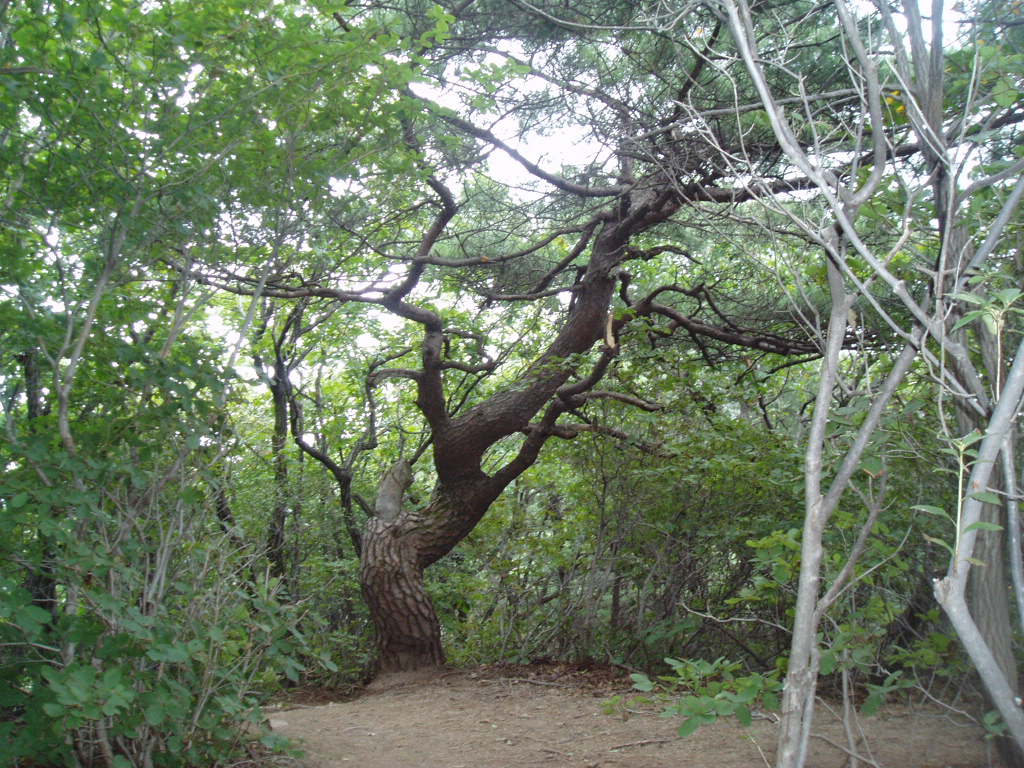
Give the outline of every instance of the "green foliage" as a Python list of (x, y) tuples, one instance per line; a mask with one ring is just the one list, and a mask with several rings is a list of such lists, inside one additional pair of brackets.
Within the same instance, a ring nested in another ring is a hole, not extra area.
[[(254, 556), (221, 513), (218, 456), (213, 447), (226, 441), (222, 404), (232, 377), (219, 367), (219, 351), (199, 334), (167, 350), (160, 299), (124, 287), (117, 297), (102, 295), (96, 321), (103, 334), (83, 348), (78, 385), (70, 405), (70, 440), (61, 442), (54, 427), (59, 414), (31, 375), (22, 376), (6, 357), (6, 382), (28, 387), (23, 397), (8, 389), (0, 487), (5, 523), (0, 534), (0, 733), (6, 766), (33, 760), (57, 764), (208, 765), (229, 760), (264, 732), (259, 704), (281, 677), (297, 680), (309, 655), (302, 611), (277, 600), (277, 586), (254, 571)], [(20, 360), (45, 365), (53, 324), (65, 320), (39, 302), (1, 304), (18, 323), (5, 330), (22, 351)]]
[(982, 718), (982, 725), (986, 732), (985, 738), (990, 740), (996, 738), (1003, 737), (1007, 735), (1008, 730), (998, 710), (990, 710), (985, 712)]
[[(632, 378), (625, 386), (657, 387), (671, 406), (653, 416), (610, 406), (600, 417), (605, 423), (620, 424), (638, 436), (639, 446), (583, 437), (565, 446), (554, 445), (512, 493), (499, 500), (461, 551), (464, 594), (469, 598), (461, 620), (449, 621), (458, 658), (479, 661), (544, 657), (611, 660), (645, 668), (670, 655), (741, 653), (753, 667), (769, 667), (787, 637), (767, 624), (736, 624), (737, 647), (691, 610), (718, 612), (723, 604), (744, 617), (763, 607), (731, 600), (749, 583), (753, 563), (746, 541), (755, 532), (766, 535), (799, 504), (798, 464), (790, 442), (765, 433), (744, 420), (718, 415), (710, 426), (690, 416), (692, 390), (666, 369), (655, 375), (634, 364), (614, 375)], [(774, 605), (760, 615), (775, 618)], [(650, 445), (660, 445), (661, 455), (652, 455)]]
[[(11, 761), (30, 754), (59, 762), (206, 765), (227, 760), (258, 733), (259, 702), (284, 679), (363, 676), (369, 651), (351, 552), (336, 551), (330, 510), (312, 526), (292, 515), (295, 574), (268, 581), (262, 560), (267, 476), (259, 461), (246, 461), (243, 396), (245, 385), (223, 362), (234, 356), (201, 321), (211, 298), (185, 272), (202, 261), (241, 271), (294, 256), (295, 245), (267, 233), (315, 210), (345, 216), (333, 188), (358, 178), (364, 189), (394, 192), (393, 175), (425, 176), (414, 152), (396, 137), (409, 113), (405, 90), (418, 71), (405, 54), (443, 43), (453, 18), (434, 6), (425, 25), (403, 37), (385, 10), (355, 19), (350, 9), (274, 2), (130, 3), (91, 1), (5, 6), (0, 13), (0, 107), (3, 123), (0, 223), (0, 383), (4, 408), (0, 608), (3, 735), (16, 734)], [(296, 483), (294, 511), (328, 496), (319, 483)], [(310, 225), (308, 239), (316, 245), (323, 230)], [(325, 265), (322, 246), (312, 261)]]
[(905, 690), (916, 688), (916, 684), (912, 681), (904, 679), (902, 671), (896, 671), (887, 676), (883, 682), (879, 684), (868, 683), (866, 687), (868, 694), (861, 707), (862, 714), (870, 716), (877, 713), (889, 696)]
[[(238, 755), (246, 741), (267, 735), (259, 705), (275, 672), (295, 679), (300, 668), (294, 655), (304, 642), (297, 629), (298, 614), (266, 596), (179, 583), (167, 590), (160, 610), (146, 613), (124, 604), (121, 596), (83, 591), (81, 615), (59, 617), (39, 633), (14, 620), (3, 633), (7, 648), (0, 671), (3, 705), (9, 714), (0, 726), (9, 766), (30, 758), (70, 764), (76, 759), (88, 765), (102, 760), (105, 749), (133, 765), (148, 762), (161, 766), (210, 765)], [(3, 602), (2, 610), (15, 609), (15, 620), (25, 613), (27, 595), (15, 593)], [(201, 610), (213, 602), (229, 602), (232, 608), (217, 616)], [(120, 576), (133, 576), (122, 567)]]
[[(586, 1), (566, 10), (586, 25), (561, 25), (493, 0), (463, 6), (458, 20), (438, 3), (143, 2), (5, 3), (0, 11), (0, 374), (5, 440), (0, 455), (0, 743), (10, 743), (9, 761), (175, 765), (226, 764), (260, 731), (259, 702), (283, 680), (354, 683), (372, 666), (369, 619), (360, 599), (358, 559), (346, 529), (359, 527), (376, 480), (397, 456), (423, 448), (408, 504), (424, 504), (433, 483), (427, 428), (414, 398), (422, 326), (371, 304), (412, 269), (423, 276), (408, 298), (443, 316), (446, 404), (454, 415), (516, 388), (571, 306), (590, 251), (575, 242), (588, 227), (603, 237), (628, 203), (512, 188), (486, 162), (493, 148), (453, 129), (448, 117), (471, 118), (531, 154), (530, 138), (579, 133), (595, 144), (594, 157), (542, 158), (577, 184), (618, 184), (631, 173), (645, 190), (694, 203), (626, 242), (610, 319), (628, 324), (601, 386), (662, 407), (641, 412), (613, 398), (592, 398), (562, 417), (582, 424), (575, 441), (555, 446), (494, 505), (464, 546), (427, 575), (456, 663), (548, 656), (603, 659), (651, 670), (666, 656), (668, 675), (634, 678), (640, 690), (668, 697), (685, 733), (725, 715), (749, 722), (752, 705), (774, 707), (799, 568), (807, 416), (819, 376), (814, 344), (803, 361), (678, 328), (627, 305), (645, 294), (722, 334), (817, 340), (829, 304), (826, 263), (792, 232), (799, 219), (822, 220), (821, 200), (800, 194), (762, 206), (731, 201), (728, 217), (689, 192), (789, 177), (764, 110), (722, 110), (757, 98), (736, 57), (697, 53), (729, 45), (707, 7), (653, 36), (646, 4)], [(965, 670), (937, 615), (918, 606), (921, 583), (957, 545), (963, 490), (920, 470), (934, 465), (963, 477), (978, 432), (938, 451), (939, 420), (924, 367), (906, 382), (856, 473), (856, 491), (885, 510), (819, 640), (822, 674), (867, 684), (869, 709), (931, 672), (951, 679)], [(838, 466), (890, 364), (896, 336), (873, 308), (906, 325), (910, 317), (863, 258), (850, 256), (848, 277), (862, 284), (850, 331), (862, 347), (844, 354), (826, 438), (826, 467)], [(897, 151), (876, 192), (857, 212), (865, 241), (913, 295), (930, 295), (940, 243), (935, 205)], [(948, 105), (964, 126), (996, 125), (1020, 105), (1019, 25), (1004, 26), (979, 5), (979, 40), (947, 55)], [(997, 362), (1021, 330), (1020, 260), (1004, 245), (990, 271), (972, 277), (950, 326), (980, 359), (992, 335)], [(836, 17), (809, 11), (784, 36), (803, 45), (764, 48), (772, 87), (791, 95), (790, 72), (804, 73), (799, 93), (837, 92)], [(852, 152), (845, 132), (860, 121), (858, 100), (842, 97), (806, 111), (788, 108), (800, 141), (829, 149), (828, 168)], [(295, 446), (266, 386), (279, 355), (299, 405), (296, 433), (353, 474), (345, 488)], [(964, 179), (1006, 172), (1022, 153), (1018, 134), (1006, 128), (962, 129), (973, 154)], [(824, 584), (836, 577), (864, 518), (864, 503), (843, 501), (825, 538)], [(1002, 209), (1009, 174), (963, 200), (972, 237)], [(884, 121), (899, 147), (914, 103), (885, 68)], [(458, 216), (422, 261), (421, 237), (435, 222), (439, 178), (458, 192)], [(598, 349), (557, 357), (535, 375), (593, 370)], [(483, 470), (504, 466), (525, 439), (517, 432), (494, 444)], [(266, 577), (268, 527), (282, 523), (277, 578)], [(688, 136), (683, 106), (716, 114)], [(427, 104), (439, 90), (462, 101), (461, 109)], [(501, 363), (493, 376), (473, 370), (483, 358)], [(724, 164), (702, 141), (735, 150)], [(1002, 497), (984, 489), (972, 497), (994, 505)], [(210, 292), (225, 285), (241, 294), (229, 300)], [(518, 295), (543, 293), (527, 311)], [(764, 14), (766, 43), (779, 30)]]
[(664, 661), (672, 671), (653, 680), (645, 674), (637, 673), (631, 676), (636, 690), (646, 693), (654, 693), (657, 699), (668, 703), (663, 710), (664, 716), (676, 716), (685, 718), (678, 731), (681, 738), (690, 735), (701, 726), (714, 723), (721, 717), (734, 716), (741, 725), (748, 726), (752, 721), (752, 710), (760, 708), (776, 711), (779, 707), (779, 694), (782, 688), (778, 672), (769, 675), (759, 674), (739, 675), (744, 666), (739, 662), (731, 662), (720, 656), (712, 662), (701, 659), (681, 660), (667, 657)]
[[(279, 675), (296, 680), (301, 669), (297, 655), (306, 647), (298, 609), (277, 602), (272, 584), (253, 580), (246, 570), (247, 553), (233, 549), (230, 535), (211, 528), (210, 508), (199, 478), (177, 476), (174, 467), (191, 453), (161, 455), (124, 467), (80, 432), (80, 449), (89, 451), (87, 460), (52, 448), (24, 471), (8, 471), (3, 481), (4, 514), (11, 523), (0, 542), (8, 565), (0, 573), (0, 705), (6, 713), (0, 725), (8, 765), (30, 758), (65, 764), (95, 764), (114, 757), (132, 765), (210, 765), (237, 754), (247, 739), (260, 737), (260, 701)], [(201, 463), (201, 455), (192, 451), (193, 463)]]

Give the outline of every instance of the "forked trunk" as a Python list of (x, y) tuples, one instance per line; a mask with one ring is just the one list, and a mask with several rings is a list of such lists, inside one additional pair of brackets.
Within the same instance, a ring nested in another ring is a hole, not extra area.
[(445, 661), (441, 643), (440, 623), (426, 588), (415, 541), (416, 533), (407, 529), (403, 517), (389, 521), (374, 517), (368, 521), (363, 540), (361, 563), (361, 578), (363, 591), (375, 628), (380, 673), (405, 671), (442, 666)]
[[(367, 523), (361, 558), (361, 584), (375, 626), (381, 673), (437, 667), (444, 663), (439, 620), (424, 585), (423, 570), (452, 550), (476, 525), (503, 489), (533, 464), (546, 440), (554, 433), (557, 418), (600, 380), (614, 352), (614, 338), (624, 321), (607, 314), (617, 281), (614, 271), (623, 258), (630, 235), (665, 219), (678, 208), (678, 202), (658, 197), (631, 208), (617, 204), (592, 245), (591, 259), (564, 323), (554, 340), (512, 386), (501, 390), (453, 418), (445, 394), (443, 371), (463, 366), (446, 360), (445, 324), (435, 312), (406, 303), (403, 298), (418, 278), (418, 272), (389, 294), (383, 306), (424, 326), (422, 370), (409, 375), (417, 381), (417, 405), (429, 423), (437, 484), (429, 502), (418, 510), (405, 507), (404, 492), (412, 481), (411, 466), (403, 459), (392, 466), (381, 481), (372, 516)], [(520, 433), (526, 435), (512, 459), (489, 474), (483, 471), (483, 457), (496, 442)], [(576, 370), (571, 358), (590, 349), (599, 340), (607, 337), (609, 346), (590, 375), (566, 387)], [(455, 210), (447, 204), (431, 232), (439, 232)]]

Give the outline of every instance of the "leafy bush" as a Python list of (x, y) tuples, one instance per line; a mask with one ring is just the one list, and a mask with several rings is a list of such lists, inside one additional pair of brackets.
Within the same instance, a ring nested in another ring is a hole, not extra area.
[(680, 737), (689, 736), (701, 726), (714, 723), (720, 717), (734, 716), (744, 726), (750, 725), (755, 707), (776, 711), (779, 707), (779, 693), (782, 687), (777, 674), (761, 674), (737, 675), (743, 664), (721, 658), (710, 662), (702, 659), (682, 660), (667, 657), (665, 661), (672, 673), (659, 676), (653, 680), (646, 674), (636, 673), (631, 676), (636, 690), (645, 693), (653, 693), (656, 700), (664, 704), (663, 715), (678, 716), (685, 718), (679, 729)]
[(221, 406), (226, 379), (201, 348), (186, 349), (180, 362), (112, 341), (96, 348), (98, 360), (79, 390), (80, 417), (74, 423), (74, 441), (56, 439), (55, 414), (45, 411), (8, 425), (9, 441), (0, 447), (0, 495), (5, 526), (0, 527), (0, 745), (0, 765), (35, 764), (89, 766), (211, 766), (231, 761), (255, 739), (274, 747), (274, 737), (264, 728), (260, 702), (283, 678), (298, 679), (308, 643), (300, 630), (301, 610), (277, 600), (278, 584), (261, 573), (257, 549), (246, 545), (225, 503), (221, 446), (226, 444)]
[(78, 492), (80, 506), (70, 513), (58, 487), (17, 492), (6, 508), (45, 523), (47, 559), (21, 565), (51, 581), (53, 599), (45, 602), (18, 583), (17, 569), (4, 570), (0, 584), (0, 743), (6, 744), (1, 764), (17, 765), (26, 760), (64, 765), (145, 766), (214, 765), (228, 760), (254, 739), (273, 747), (273, 736), (264, 727), (260, 701), (281, 676), (296, 680), (302, 668), (298, 656), (306, 646), (297, 608), (277, 602), (274, 582), (253, 575), (246, 553), (233, 547), (230, 532), (199, 541), (195, 529), (210, 527), (202, 494), (179, 489), (175, 501), (146, 508), (108, 503), (127, 486), (108, 473), (103, 493)]

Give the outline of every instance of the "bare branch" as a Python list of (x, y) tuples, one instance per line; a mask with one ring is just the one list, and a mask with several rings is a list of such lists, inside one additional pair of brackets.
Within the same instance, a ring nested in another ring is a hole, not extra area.
[(632, 185), (618, 185), (610, 187), (590, 187), (573, 182), (544, 170), (494, 135), (492, 131), (480, 127), (421, 97), (417, 97), (439, 117), (464, 132), (501, 150), (518, 163), (532, 175), (547, 182), (556, 188), (569, 193), (583, 197), (616, 197), (628, 191)]
[(636, 407), (649, 412), (656, 412), (666, 408), (663, 404), (644, 400), (638, 397), (619, 392), (598, 390), (587, 392), (574, 396), (574, 400), (610, 399)]

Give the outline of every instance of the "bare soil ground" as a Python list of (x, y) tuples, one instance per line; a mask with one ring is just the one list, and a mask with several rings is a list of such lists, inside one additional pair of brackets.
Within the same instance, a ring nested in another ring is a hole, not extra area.
[[(727, 718), (684, 739), (675, 737), (679, 720), (661, 718), (656, 711), (629, 711), (621, 706), (616, 714), (607, 714), (605, 704), (614, 693), (630, 691), (626, 673), (608, 668), (575, 668), (565, 665), (520, 666), (504, 665), (415, 677), (393, 677), (378, 681), (355, 700), (319, 704), (283, 705), (269, 714), (273, 729), (299, 742), (306, 751), (302, 763), (307, 768), (496, 768), (613, 768), (746, 768), (772, 764), (778, 725), (766, 716), (747, 729)], [(880, 716), (860, 719), (867, 740), (856, 748), (888, 768), (975, 768), (998, 765), (980, 730), (959, 725), (940, 714), (890, 707)], [(848, 764), (846, 755), (834, 745), (847, 744), (841, 725), (821, 707), (808, 765), (813, 768), (839, 768)]]

